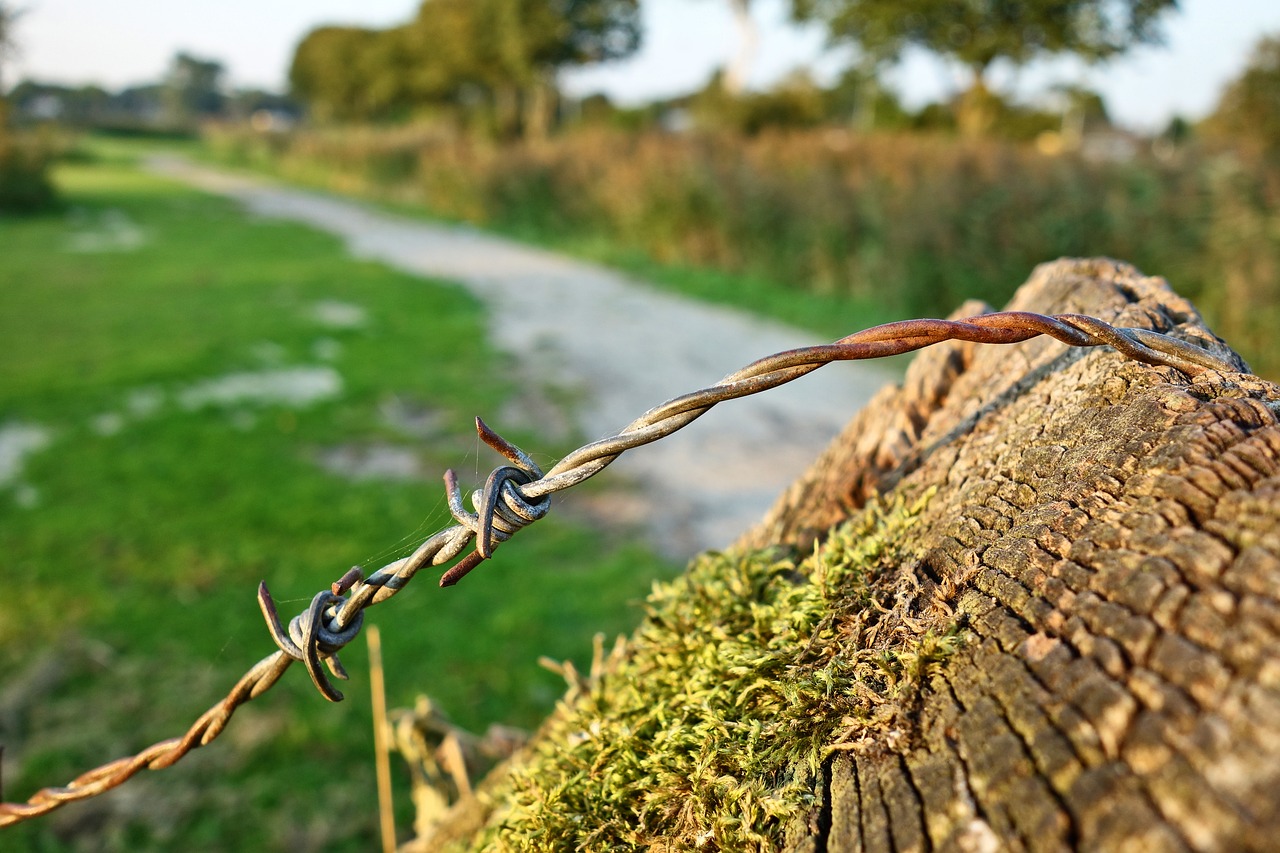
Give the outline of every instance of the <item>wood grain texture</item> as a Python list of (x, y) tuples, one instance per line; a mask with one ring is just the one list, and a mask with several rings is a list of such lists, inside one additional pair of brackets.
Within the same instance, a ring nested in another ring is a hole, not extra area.
[[(925, 614), (952, 610), (970, 634), (964, 647), (922, 691), (911, 731), (902, 741), (832, 758), (826, 795), (831, 815), (826, 835), (792, 849), (841, 850), (1013, 849), (1266, 850), (1280, 844), (1280, 390), (1248, 374), (1206, 374), (1192, 381), (1175, 370), (1131, 364), (1106, 351), (1069, 351), (1054, 342), (1038, 341), (1010, 348), (948, 345), (916, 361), (903, 388), (882, 395), (742, 543), (808, 545), (875, 490), (939, 488), (915, 529), (922, 560), (913, 570)], [(1199, 339), (1214, 347), (1193, 307), (1158, 281), (1108, 261), (1061, 262), (1040, 268), (1009, 307), (1051, 313), (1074, 311)]]

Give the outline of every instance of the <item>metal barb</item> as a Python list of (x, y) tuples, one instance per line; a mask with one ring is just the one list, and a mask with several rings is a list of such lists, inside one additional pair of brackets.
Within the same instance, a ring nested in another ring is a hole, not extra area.
[(306, 610), (293, 619), (286, 630), (283, 626), (274, 603), (265, 582), (260, 582), (258, 593), (259, 605), (272, 638), (281, 651), (291, 659), (303, 662), (316, 687), (324, 697), (334, 702), (340, 701), (345, 697), (331, 683), (321, 667), (322, 660), (333, 676), (345, 681), (349, 677), (337, 657), (337, 652), (358, 635), (363, 619), (363, 611), (357, 612), (355, 619), (345, 625), (336, 625), (334, 617), (345, 600), (336, 590), (344, 590), (359, 579), (360, 572), (357, 568), (350, 571), (329, 589), (319, 592)]
[(490, 447), (512, 462), (515, 466), (500, 466), (490, 474), (483, 488), (475, 491), (472, 496), (473, 513), (465, 508), (455, 472), (451, 469), (445, 472), (446, 495), (453, 519), (475, 537), (476, 550), (441, 578), (440, 586), (451, 586), (482, 562), (490, 558), (497, 547), (524, 527), (544, 517), (550, 508), (550, 494), (531, 500), (522, 490), (523, 486), (542, 479), (542, 469), (522, 450), (493, 431), (481, 418), (476, 417), (476, 427), (480, 438)]
[(1235, 372), (1237, 365), (1213, 352), (1147, 329), (1117, 328), (1095, 318), (1074, 314), (1048, 316), (1026, 312), (998, 312), (957, 321), (920, 319), (891, 323), (852, 334), (833, 343), (785, 351), (758, 360), (705, 389), (677, 397), (649, 410), (614, 436), (590, 443), (569, 454), (545, 474), (528, 455), (476, 418), (479, 438), (513, 464), (497, 468), (472, 496), (474, 512), (466, 509), (454, 471), (446, 471), (444, 478), (449, 507), (456, 524), (428, 538), (408, 557), (392, 562), (365, 578), (357, 566), (312, 599), (309, 607), (284, 627), (265, 583), (259, 585), (258, 601), (277, 651), (255, 664), (221, 701), (199, 718), (183, 737), (159, 742), (130, 758), (119, 759), (80, 776), (64, 787), (41, 789), (25, 803), (0, 803), (0, 828), (42, 815), (68, 802), (95, 796), (124, 783), (141, 769), (166, 767), (219, 736), (237, 708), (271, 688), (295, 660), (303, 662), (320, 693), (333, 702), (343, 699), (320, 666), (322, 660), (335, 678), (347, 678), (336, 653), (360, 632), (364, 609), (385, 600), (404, 588), (421, 567), (448, 564), (474, 540), (476, 547), (441, 575), (440, 586), (451, 586), (488, 558), (501, 543), (548, 512), (551, 494), (589, 479), (629, 449), (656, 441), (687, 425), (720, 402), (765, 391), (803, 376), (827, 363), (900, 354), (948, 340), (1008, 345), (1045, 334), (1073, 347), (1110, 346), (1131, 360), (1174, 367), (1191, 376), (1209, 370)]
[(338, 580), (331, 585), (331, 592), (336, 596), (341, 596), (354, 585), (354, 583), (363, 579), (363, 574), (360, 566), (354, 566)]

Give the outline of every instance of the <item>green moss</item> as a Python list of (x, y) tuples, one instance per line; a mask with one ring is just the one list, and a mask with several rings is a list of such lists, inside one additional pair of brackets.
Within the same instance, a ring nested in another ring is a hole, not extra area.
[(735, 850), (776, 848), (788, 821), (812, 804), (813, 781), (825, 756), (876, 730), (896, 725), (908, 691), (957, 645), (954, 632), (885, 630), (895, 614), (891, 583), (876, 583), (912, 557), (903, 540), (931, 493), (918, 501), (875, 505), (833, 531), (824, 544), (802, 562), (780, 558), (776, 552), (711, 553), (698, 558), (683, 577), (654, 587), (643, 626), (589, 679), (579, 679), (568, 669), (572, 690), (538, 738), (530, 758), (489, 794), (498, 806), (476, 844), (484, 849), (519, 850), (628, 849), (663, 841), (670, 849)]

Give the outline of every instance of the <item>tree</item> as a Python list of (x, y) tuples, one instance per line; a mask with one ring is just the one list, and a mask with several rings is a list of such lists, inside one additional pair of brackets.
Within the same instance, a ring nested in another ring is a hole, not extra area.
[[(451, 54), (443, 69), (437, 60), (435, 71), (451, 72), (454, 95), (468, 87), (486, 92), (493, 106), (499, 129), (507, 133), (539, 135), (548, 125), (549, 100), (555, 89), (555, 75), (562, 68), (619, 59), (631, 54), (640, 46), (639, 0), (425, 0), (409, 29), (411, 37), (421, 48), (447, 49)], [(439, 81), (429, 77), (432, 88), (439, 88)], [(430, 70), (433, 63), (422, 63), (423, 72)], [(425, 59), (426, 49), (417, 52)]]
[(14, 33), (16, 22), (22, 13), (11, 4), (0, 2), (0, 132), (3, 132), (3, 126), (7, 119), (7, 95), (3, 77), (5, 65), (9, 60), (16, 49)]
[(727, 67), (723, 79), (723, 84), (727, 92), (732, 95), (739, 95), (744, 90), (758, 44), (758, 28), (750, 13), (750, 0), (729, 0), (729, 4), (739, 36), (739, 44), (738, 51)]
[(308, 104), (316, 117), (324, 121), (334, 120), (345, 121), (371, 118), (374, 112), (373, 96), (370, 90), (370, 59), (382, 34), (378, 31), (364, 28), (330, 26), (316, 29), (306, 35), (295, 50), (289, 73), (289, 82), (294, 95)]
[(165, 99), (170, 120), (178, 124), (188, 124), (200, 118), (218, 114), (222, 111), (225, 101), (222, 89), (222, 80), (225, 70), (223, 64), (215, 60), (199, 58), (184, 52), (179, 52), (174, 57), (164, 81)]
[[(16, 46), (14, 38), (14, 29), (21, 12), (10, 4), (0, 2), (0, 74), (2, 74), (5, 64), (10, 58)], [(5, 89), (2, 76), (0, 76), (0, 96), (4, 95)]]
[(107, 115), (112, 97), (104, 88), (92, 85), (74, 87), (24, 80), (9, 90), (8, 99), (15, 115), (24, 119), (55, 119), (61, 123), (85, 127), (101, 122)]
[(338, 119), (383, 119), (441, 104), (464, 105), (487, 104), (499, 115), (498, 123), (511, 132), (529, 131), (544, 123), (547, 97), (561, 68), (621, 58), (635, 51), (641, 41), (637, 0), (424, 0), (413, 21), (382, 31), (327, 27), (309, 33), (296, 50), (289, 77), (296, 95), (309, 102), (320, 117)]
[(1210, 134), (1229, 139), (1265, 155), (1280, 159), (1280, 34), (1261, 38), (1255, 47), (1245, 71), (1226, 87), (1214, 112), (1205, 123), (1205, 128)]
[(1177, 9), (1177, 0), (907, 0), (792, 0), (794, 16), (799, 20), (818, 20), (827, 24), (832, 42), (852, 42), (861, 52), (878, 60), (895, 61), (907, 46), (917, 46), (966, 65), (973, 78), (959, 105), (958, 118), (963, 130), (980, 134), (989, 124), (990, 97), (986, 78), (990, 66), (1001, 58), (1019, 66), (1044, 55), (1071, 53), (1093, 62), (1109, 59), (1137, 45), (1160, 42), (1159, 18), (1169, 9)]
[(793, 129), (819, 126), (827, 117), (829, 110), (827, 94), (804, 68), (792, 71), (769, 90), (733, 96), (723, 79), (729, 71), (719, 71), (713, 75), (705, 88), (690, 99), (689, 106), (698, 124), (714, 128), (728, 128), (750, 137), (771, 129)]
[(738, 50), (724, 68), (723, 72), (718, 78), (719, 84), (727, 95), (734, 98), (742, 95), (758, 45), (759, 37), (757, 25), (750, 12), (751, 0), (726, 0), (738, 34)]
[[(37, 210), (51, 204), (56, 196), (48, 172), (51, 154), (47, 147), (24, 140), (11, 133), (8, 126), (8, 94), (0, 78), (0, 211), (8, 212)], [(21, 13), (10, 4), (0, 1), (0, 73), (15, 49), (14, 26)]]

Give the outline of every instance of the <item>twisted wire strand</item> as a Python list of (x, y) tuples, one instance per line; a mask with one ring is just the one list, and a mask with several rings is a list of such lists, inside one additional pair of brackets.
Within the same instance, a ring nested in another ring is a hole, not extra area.
[(1146, 329), (1114, 327), (1096, 318), (1075, 314), (1049, 316), (1026, 312), (997, 312), (956, 321), (923, 319), (894, 322), (858, 332), (830, 344), (787, 350), (755, 361), (709, 387), (676, 397), (652, 408), (611, 437), (589, 443), (566, 456), (545, 474), (523, 451), (501, 438), (477, 417), (479, 437), (513, 464), (497, 468), (470, 499), (475, 512), (467, 510), (452, 469), (444, 474), (450, 509), (456, 524), (429, 537), (409, 556), (392, 562), (364, 578), (356, 568), (314, 598), (308, 608), (283, 627), (265, 583), (259, 586), (259, 603), (277, 650), (256, 663), (222, 700), (205, 712), (182, 737), (161, 741), (134, 755), (105, 764), (62, 786), (41, 789), (25, 803), (0, 803), (0, 828), (42, 815), (67, 803), (99, 795), (127, 781), (141, 770), (169, 767), (192, 750), (212, 742), (225, 728), (236, 709), (271, 688), (295, 660), (303, 662), (318, 690), (332, 702), (342, 698), (319, 665), (323, 662), (335, 678), (347, 678), (336, 654), (359, 633), (364, 609), (396, 595), (422, 567), (444, 565), (459, 556), (474, 541), (477, 547), (441, 575), (440, 586), (451, 586), (492, 555), (498, 545), (548, 512), (551, 495), (589, 479), (628, 450), (659, 440), (689, 424), (720, 402), (755, 394), (788, 383), (830, 362), (876, 358), (910, 352), (945, 340), (1009, 345), (1045, 334), (1076, 348), (1109, 345), (1127, 358), (1149, 364), (1172, 366), (1192, 376), (1208, 370), (1235, 372), (1235, 363), (1199, 347)]

